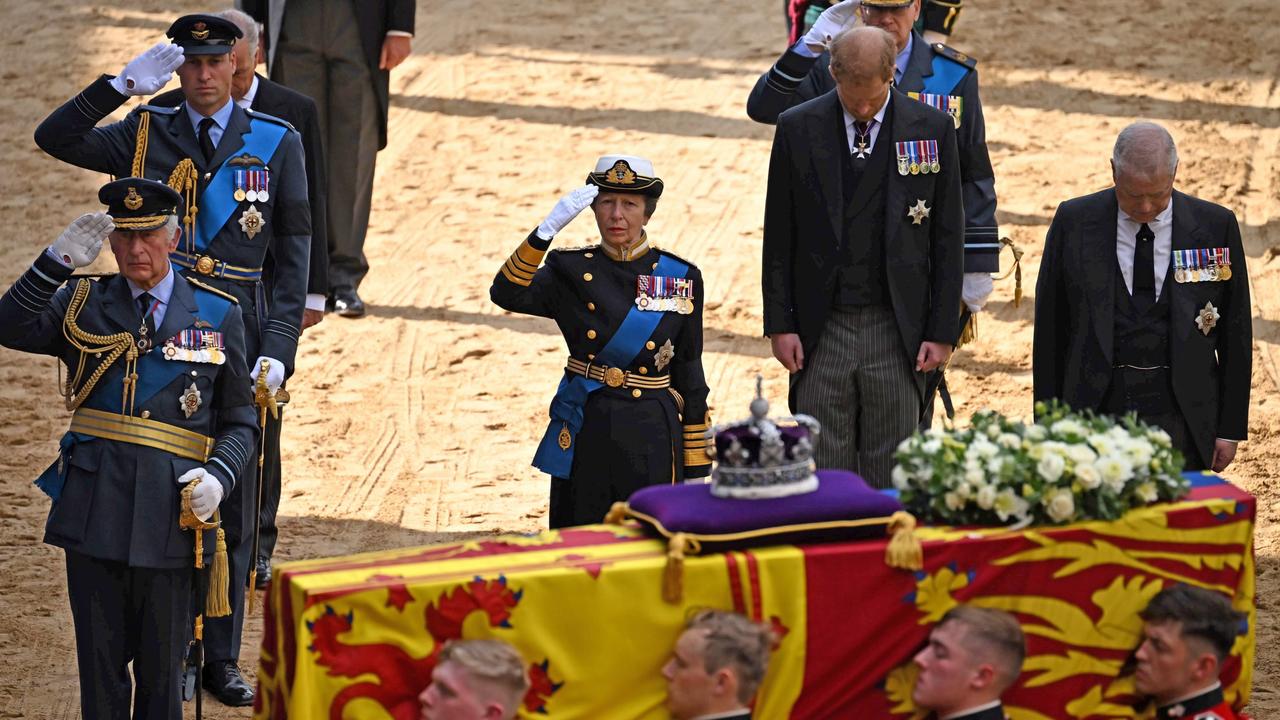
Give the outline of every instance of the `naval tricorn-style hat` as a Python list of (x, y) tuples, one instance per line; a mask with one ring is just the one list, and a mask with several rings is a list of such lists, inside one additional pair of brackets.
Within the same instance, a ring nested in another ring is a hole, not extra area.
[(231, 52), (238, 38), (243, 37), (243, 32), (233, 23), (217, 16), (202, 14), (184, 15), (173, 22), (166, 34), (174, 43), (182, 47), (185, 55), (210, 55), (225, 54)]
[(182, 198), (177, 192), (164, 183), (136, 177), (127, 177), (107, 183), (100, 188), (98, 195), (100, 202), (108, 207), (108, 211), (117, 229), (128, 231), (141, 231), (155, 229), (165, 224), (171, 216), (179, 214)]
[(599, 158), (593, 172), (589, 173), (586, 182), (597, 186), (604, 192), (636, 193), (655, 198), (661, 197), (663, 189), (663, 181), (654, 175), (653, 165), (649, 160), (637, 156), (621, 155), (606, 155)]

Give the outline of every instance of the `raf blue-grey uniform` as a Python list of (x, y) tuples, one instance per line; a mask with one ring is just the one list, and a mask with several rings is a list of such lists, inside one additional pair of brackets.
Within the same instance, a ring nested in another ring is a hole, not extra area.
[[(272, 156), (261, 158), (269, 172), (268, 201), (241, 201), (200, 253), (183, 254), (188, 242), (185, 231), (174, 258), (184, 272), (236, 297), (243, 315), (247, 362), (264, 355), (283, 362), (287, 376), (292, 374), (307, 289), (311, 224), (303, 151), (299, 134), (285, 121), (231, 104), (231, 115), (210, 162), (205, 161), (184, 105), (174, 109), (141, 105), (120, 121), (97, 128), (97, 123), (123, 104), (127, 97), (114, 90), (105, 74), (46, 118), (36, 130), (35, 141), (46, 153), (74, 165), (120, 177), (131, 176), (140, 118), (146, 113), (150, 123), (143, 176), (164, 182), (183, 159), (190, 158), (199, 174), (197, 198), (221, 166), (240, 155), (252, 123), (284, 127), (284, 133)], [(231, 552), (231, 578), (246, 583), (253, 561), (251, 549), (257, 490), (256, 474), (248, 471), (236, 491), (223, 502), (223, 519)], [(245, 593), (232, 592), (233, 616), (208, 620), (206, 645), (209, 661), (236, 659), (239, 655)], [(240, 218), (252, 205), (262, 216), (261, 230), (252, 237), (241, 227)], [(273, 263), (270, 287), (263, 285), (259, 273), (269, 252)], [(209, 275), (197, 271), (202, 256), (213, 269)]]
[[(1000, 244), (996, 213), (996, 198), (994, 177), (985, 137), (985, 124), (981, 104), (975, 59), (942, 44), (928, 45), (917, 31), (912, 30), (910, 51), (905, 66), (895, 81), (895, 87), (905, 93), (927, 93), (959, 98), (961, 103), (957, 135), (965, 224), (964, 273), (998, 273)], [(760, 77), (748, 97), (747, 111), (751, 119), (773, 125), (783, 111), (833, 90), (836, 85), (829, 71), (829, 53), (811, 58), (793, 47), (787, 50), (771, 69)], [(944, 77), (948, 79), (941, 87), (936, 82)]]
[[(168, 306), (155, 336), (163, 340), (137, 361), (138, 388), (131, 408), (123, 404), (124, 356), (113, 362), (88, 394), (63, 441), (59, 459), (41, 478), (42, 489), (55, 496), (45, 529), (44, 542), (65, 549), (69, 596), (75, 627), (83, 718), (129, 718), (132, 693), (135, 718), (181, 718), (181, 673), (183, 652), (190, 636), (194, 533), (179, 528), (180, 492), (176, 479), (191, 469), (203, 467), (221, 483), (226, 497), (233, 492), (257, 445), (257, 429), (246, 365), (243, 321), (233, 301), (176, 276)], [(13, 349), (58, 357), (71, 374), (83, 359), (87, 378), (106, 357), (84, 356), (64, 337), (64, 317), (73, 294), (72, 270), (43, 252), (0, 300), (0, 343)], [(81, 280), (88, 290), (76, 322), (80, 329), (97, 335), (126, 334), (138, 339), (142, 317), (123, 275), (96, 281)], [(133, 419), (204, 436), (213, 442), (205, 462), (159, 448), (83, 433), (91, 427), (113, 427), (121, 409)], [(165, 360), (163, 341), (185, 331), (221, 333), (225, 363)], [(188, 417), (180, 401), (193, 384), (203, 399)], [(202, 544), (210, 559), (216, 542), (213, 531), (206, 531)], [(136, 688), (129, 679), (130, 662)]]

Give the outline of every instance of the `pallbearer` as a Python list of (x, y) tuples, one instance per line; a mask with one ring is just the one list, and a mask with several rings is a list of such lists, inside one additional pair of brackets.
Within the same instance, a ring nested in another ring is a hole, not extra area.
[[(98, 196), (110, 211), (88, 214), (74, 221), (0, 300), (0, 343), (10, 348), (57, 357), (66, 367), (65, 404), (74, 412), (56, 460), (36, 483), (53, 499), (43, 541), (65, 550), (69, 596), (76, 639), (83, 718), (128, 718), (132, 718), (165, 720), (182, 717), (180, 687), (183, 654), (190, 634), (193, 534), (178, 526), (182, 491), (194, 482), (189, 506), (198, 519), (207, 521), (236, 486), (257, 440), (247, 372), (242, 316), (234, 297), (178, 274), (168, 258), (181, 238), (179, 195), (162, 183), (131, 177), (104, 185)], [(107, 235), (121, 274), (96, 281), (72, 278), (73, 270), (94, 262)], [(211, 529), (201, 539), (208, 566), (217, 544)]]
[[(706, 477), (711, 466), (706, 451), (708, 389), (701, 362), (704, 287), (698, 267), (654, 245), (645, 230), (664, 188), (649, 160), (624, 154), (600, 157), (584, 186), (566, 194), (501, 267), (490, 290), (493, 301), (507, 310), (555, 319), (570, 350), (560, 384), (550, 407), (550, 420), (532, 463), (551, 476), (550, 527), (555, 528), (601, 521), (611, 505), (643, 486)], [(601, 239), (598, 245), (546, 252), (552, 240), (580, 211), (592, 207)]]

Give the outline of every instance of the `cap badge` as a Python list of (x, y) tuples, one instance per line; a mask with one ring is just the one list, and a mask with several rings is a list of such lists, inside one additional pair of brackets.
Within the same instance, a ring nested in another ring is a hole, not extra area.
[(208, 38), (209, 32), (205, 23), (203, 22), (197, 22), (192, 27), (191, 35), (193, 39), (200, 40), (204, 40)]
[(627, 185), (635, 184), (636, 180), (636, 176), (625, 160), (618, 160), (612, 168), (606, 173), (605, 178), (608, 182), (616, 184)]
[(127, 209), (134, 211), (138, 210), (143, 204), (143, 199), (138, 193), (135, 187), (129, 187), (128, 192), (123, 201), (124, 204)]

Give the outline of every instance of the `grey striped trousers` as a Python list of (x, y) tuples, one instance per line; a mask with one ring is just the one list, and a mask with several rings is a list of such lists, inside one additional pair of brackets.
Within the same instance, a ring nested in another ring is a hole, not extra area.
[(796, 411), (814, 416), (821, 424), (821, 432), (814, 455), (818, 467), (844, 469), (860, 474), (873, 488), (888, 488), (897, 445), (916, 429), (921, 411), (921, 397), (914, 378), (914, 357), (906, 356), (892, 309), (883, 305), (840, 310), (833, 309), (827, 320), (820, 343), (805, 359), (805, 369), (790, 379), (795, 389)]

